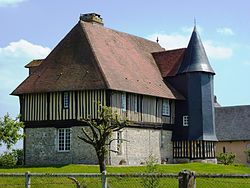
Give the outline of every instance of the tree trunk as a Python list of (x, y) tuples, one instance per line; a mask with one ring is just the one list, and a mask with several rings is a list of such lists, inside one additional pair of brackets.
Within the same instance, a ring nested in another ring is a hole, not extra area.
[(104, 159), (103, 161), (99, 161), (100, 170), (101, 174), (103, 171), (106, 171), (106, 165)]
[(105, 158), (103, 154), (97, 154), (98, 156), (98, 160), (100, 171), (101, 174), (103, 171), (106, 171), (106, 167)]

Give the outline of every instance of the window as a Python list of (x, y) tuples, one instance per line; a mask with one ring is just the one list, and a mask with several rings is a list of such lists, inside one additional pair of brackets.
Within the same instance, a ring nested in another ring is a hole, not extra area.
[(58, 151), (69, 151), (70, 149), (70, 128), (61, 128), (63, 129), (58, 129)]
[(121, 105), (122, 111), (126, 111), (126, 93), (122, 93), (121, 98)]
[(188, 116), (186, 115), (184, 116), (183, 117), (183, 126), (188, 126), (189, 122), (188, 121)]
[(122, 133), (123, 132), (119, 131), (117, 133), (117, 154), (120, 155), (122, 154)]
[(224, 146), (223, 149), (223, 153), (226, 153), (226, 150)]
[(69, 109), (69, 93), (67, 92), (63, 92), (63, 108), (67, 109), (68, 107)]
[(137, 112), (138, 112), (138, 96), (136, 95), (134, 95), (134, 111)]
[(162, 106), (162, 115), (165, 116), (170, 116), (170, 109), (169, 100), (167, 99), (163, 99)]

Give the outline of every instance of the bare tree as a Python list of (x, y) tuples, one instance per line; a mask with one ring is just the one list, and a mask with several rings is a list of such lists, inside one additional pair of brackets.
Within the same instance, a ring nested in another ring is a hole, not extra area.
[(78, 136), (78, 138), (89, 144), (93, 146), (96, 152), (100, 169), (100, 173), (106, 170), (106, 165), (105, 161), (107, 157), (108, 151), (108, 142), (111, 138), (112, 137), (112, 133), (120, 130), (126, 126), (128, 126), (129, 123), (127, 119), (122, 120), (119, 116), (118, 114), (113, 112), (111, 107), (104, 106), (100, 106), (100, 110), (98, 115), (99, 115), (97, 119), (90, 118), (83, 120), (86, 124), (86, 127), (82, 128), (82, 130), (83, 136)]

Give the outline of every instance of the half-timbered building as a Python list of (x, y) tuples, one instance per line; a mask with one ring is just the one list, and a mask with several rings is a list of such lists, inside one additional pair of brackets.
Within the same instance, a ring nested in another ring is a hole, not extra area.
[(98, 103), (110, 106), (122, 116), (128, 118), (131, 122), (130, 126), (114, 134), (115, 140), (109, 147), (119, 152), (109, 154), (108, 163), (113, 164), (125, 163), (131, 165), (142, 164), (151, 153), (158, 158), (159, 162), (176, 162), (186, 160), (215, 160), (214, 144), (216, 140), (214, 123), (213, 90), (213, 80), (214, 72), (210, 65), (196, 28), (194, 28), (189, 44), (187, 48), (165, 51), (157, 42), (153, 42), (146, 39), (104, 27), (100, 15), (94, 13), (81, 15), (79, 21), (72, 29), (59, 43), (45, 59), (33, 61), (26, 66), (29, 70), (29, 75), (11, 94), (19, 96), (22, 119), (26, 125), (24, 129), (25, 135), (24, 143), (25, 163), (29, 165), (80, 163), (95, 164), (97, 160), (93, 148), (77, 138), (83, 125), (80, 119), (89, 117), (98, 118)]

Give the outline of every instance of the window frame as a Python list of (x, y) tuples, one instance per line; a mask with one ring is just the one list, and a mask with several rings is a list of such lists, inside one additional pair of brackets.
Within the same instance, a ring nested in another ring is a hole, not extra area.
[[(170, 111), (170, 100), (168, 99), (162, 99), (162, 116), (170, 116), (171, 112)], [(166, 104), (164, 103), (167, 102)]]
[(124, 91), (121, 95), (121, 108), (123, 112), (126, 112), (127, 110), (127, 97), (125, 92)]
[(182, 123), (183, 121), (183, 126), (185, 127), (189, 126), (189, 116), (187, 115), (183, 115), (183, 119)]
[(116, 141), (116, 143), (117, 145), (116, 144), (117, 155), (122, 155), (122, 142), (123, 144), (122, 139), (122, 131), (117, 131), (116, 136), (117, 143)]
[(63, 110), (64, 109), (69, 109), (69, 92), (63, 92), (62, 101)]
[[(69, 128), (59, 128), (57, 131), (57, 151), (60, 152), (69, 152), (71, 149), (71, 129)], [(61, 143), (63, 144), (62, 149), (61, 147)], [(62, 132), (62, 136), (61, 134)]]

